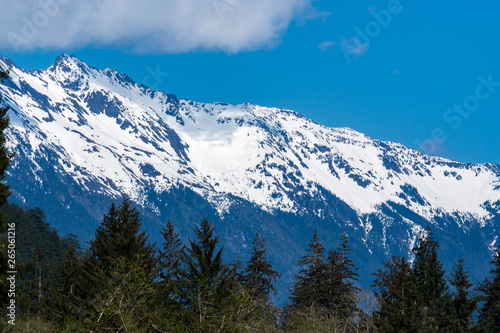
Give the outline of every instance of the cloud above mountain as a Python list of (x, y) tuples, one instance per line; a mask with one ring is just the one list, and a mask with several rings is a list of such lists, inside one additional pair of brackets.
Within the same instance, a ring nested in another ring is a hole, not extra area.
[(41, 49), (64, 49), (90, 46), (114, 46), (142, 53), (173, 53), (203, 50), (233, 53), (241, 51), (272, 47), (278, 44), (282, 35), (293, 20), (316, 17), (312, 4), (313, 0), (147, 0), (140, 1), (132, 0), (34, 0), (12, 1), (0, 0), (3, 9), (7, 11), (0, 22), (0, 27), (4, 33), (0, 35), (0, 47), (17, 51)]

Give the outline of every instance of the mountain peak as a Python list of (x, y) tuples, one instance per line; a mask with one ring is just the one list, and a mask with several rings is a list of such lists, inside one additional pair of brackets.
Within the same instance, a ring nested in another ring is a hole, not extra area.
[(14, 62), (10, 59), (2, 56), (0, 56), (0, 69), (2, 70), (6, 70), (13, 67), (17, 67)]
[(63, 64), (69, 61), (73, 62), (76, 61), (80, 62), (76, 57), (71, 55), (65, 54), (64, 53), (60, 55), (56, 58), (54, 65), (58, 65)]
[(84, 73), (88, 73), (90, 68), (86, 63), (80, 60), (74, 56), (66, 54), (62, 54), (57, 57), (53, 66), (48, 70), (54, 71), (59, 69), (65, 72), (80, 71)]

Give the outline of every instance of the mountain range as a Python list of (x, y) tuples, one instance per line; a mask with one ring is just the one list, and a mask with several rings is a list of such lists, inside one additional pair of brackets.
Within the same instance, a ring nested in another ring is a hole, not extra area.
[(11, 107), (9, 113), (11, 124), (7, 134), (9, 148), (16, 153), (6, 179), (12, 190), (11, 200), (30, 207), (39, 206), (44, 210), (51, 225), (63, 233), (74, 233), (83, 241), (91, 239), (110, 203), (120, 201), (123, 196), (130, 196), (142, 213), (143, 225), (152, 240), (161, 243), (160, 230), (168, 219), (172, 220), (185, 240), (192, 236), (192, 228), (204, 215), (214, 224), (228, 255), (238, 255), (243, 262), (247, 261), (254, 233), (258, 232), (266, 238), (270, 259), (283, 276), (279, 286), (278, 301), (285, 299), (287, 286), (298, 269), (297, 264), (316, 228), (326, 248), (335, 247), (344, 231), (350, 236), (354, 262), (360, 269), (360, 284), (367, 289), (372, 281), (371, 273), (382, 267), (382, 260), (393, 254), (412, 257), (411, 249), (420, 233), (429, 225), (440, 245), (440, 253), (447, 269), (460, 257), (464, 257), (475, 282), (487, 275), (492, 252), (497, 243), (500, 226), (500, 166), (495, 164), (470, 164), (427, 155), (397, 143), (380, 141), (348, 128), (328, 128), (293, 111), (250, 104), (200, 103), (177, 97), (135, 82), (131, 78), (112, 69), (98, 70), (71, 56), (61, 54), (50, 68), (42, 70), (25, 70), (18, 67), (9, 59), (0, 58), (0, 69), (10, 69), (10, 78), (0, 84), (5, 103)]

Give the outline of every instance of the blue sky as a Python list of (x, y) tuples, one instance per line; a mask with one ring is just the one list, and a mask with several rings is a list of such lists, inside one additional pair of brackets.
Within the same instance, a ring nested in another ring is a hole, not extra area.
[[(480, 2), (429, 3), (420, 0), (336, 2), (332, 1), (286, 0), (267, 1), (261, 0), (146, 0), (141, 8), (131, 0), (113, 0), (78, 2), (67, 0), (43, 0), (44, 6), (33, 0), (6, 5), (9, 19), (2, 24), (4, 36), (0, 36), (0, 54), (10, 58), (20, 67), (35, 69), (48, 68), (60, 53), (71, 54), (97, 68), (114, 68), (131, 76), (134, 80), (182, 97), (201, 102), (221, 101), (236, 104), (246, 102), (295, 110), (305, 116), (329, 127), (349, 127), (378, 139), (398, 142), (424, 152), (466, 162), (500, 163), (500, 136), (497, 128), (500, 123), (500, 3), (492, 1)], [(29, 31), (30, 22), (36, 28)]]

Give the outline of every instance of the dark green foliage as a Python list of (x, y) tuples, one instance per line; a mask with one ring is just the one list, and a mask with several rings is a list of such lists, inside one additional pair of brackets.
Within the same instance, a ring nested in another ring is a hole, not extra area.
[(495, 333), (500, 332), (500, 246), (497, 247), (494, 259), (490, 262), (494, 265), (490, 272), (492, 277), (486, 279), (480, 284), (479, 289), (482, 293), (481, 300), (484, 302), (479, 311), (479, 325), (487, 332)]
[(333, 312), (339, 318), (350, 318), (357, 310), (357, 294), (360, 290), (355, 284), (358, 275), (354, 264), (350, 257), (351, 251), (349, 244), (349, 238), (345, 232), (341, 237), (341, 242), (337, 250), (330, 250), (326, 262), (326, 285), (322, 288), (324, 292), (323, 300), (321, 304), (327, 309)]
[(16, 243), (18, 252), (16, 256), (19, 263), (25, 263), (35, 258), (36, 250), (39, 249), (44, 253), (49, 261), (51, 267), (56, 267), (60, 262), (62, 254), (65, 252), (71, 242), (71, 238), (76, 236), (60, 237), (55, 229), (53, 229), (47, 221), (44, 213), (41, 209), (37, 207), (30, 209), (22, 208), (15, 204), (7, 204), (1, 207), (0, 211), (5, 215), (7, 223), (16, 223)]
[(349, 239), (345, 233), (341, 236), (341, 242), (337, 250), (329, 250), (327, 259), (324, 255), (324, 249), (318, 236), (315, 230), (313, 237), (307, 250), (308, 253), (298, 262), (303, 268), (295, 279), (295, 283), (291, 291), (292, 295), (291, 299), (293, 307), (297, 308), (306, 307), (318, 307), (326, 309), (333, 315), (338, 318), (347, 318), (353, 315), (357, 308), (356, 300), (359, 289), (354, 285), (358, 275), (355, 271), (356, 269), (350, 257)]
[(196, 226), (194, 230), (196, 236), (196, 240), (190, 240), (186, 252), (182, 258), (184, 268), (180, 273), (180, 300), (191, 319), (199, 324), (198, 329), (207, 329), (217, 324), (214, 322), (214, 315), (222, 310), (228, 305), (227, 302), (231, 297), (236, 284), (235, 272), (230, 265), (224, 263), (222, 259), (223, 246), (217, 251), (220, 235), (214, 237), (214, 227), (204, 217), (200, 226)]
[(415, 257), (413, 272), (414, 271), (419, 300), (422, 304), (422, 314), (423, 312), (422, 324), (425, 329), (432, 330), (445, 331), (451, 324), (453, 311), (452, 313), (451, 297), (448, 291), (448, 287), (442, 262), (439, 260), (437, 250), (440, 245), (435, 241), (429, 226), (426, 231), (426, 235), (420, 235), (418, 244), (413, 250)]
[(74, 295), (76, 294), (80, 281), (78, 281), (81, 276), (81, 272), (82, 268), (81, 259), (83, 255), (80, 246), (75, 238), (70, 238), (70, 245), (64, 254), (62, 258), (61, 264), (59, 268), (59, 274), (57, 280), (60, 291), (65, 294)]
[(355, 266), (350, 257), (351, 250), (348, 237), (344, 232), (339, 247), (335, 250), (329, 250), (326, 259), (324, 253), (324, 249), (315, 230), (306, 255), (298, 262), (303, 268), (295, 278), (295, 283), (291, 290), (292, 295), (290, 306), (285, 309), (285, 326), (287, 330), (296, 331), (312, 331), (325, 332), (341, 330), (345, 332), (355, 332), (363, 327), (367, 328), (372, 326), (368, 315), (362, 312), (358, 306), (360, 302), (360, 290), (355, 284), (358, 275)]
[(58, 321), (63, 321), (64, 318), (74, 312), (75, 305), (80, 306), (84, 303), (81, 297), (87, 294), (81, 289), (85, 284), (83, 280), (84, 275), (83, 272), (82, 260), (83, 254), (79, 245), (75, 238), (70, 238), (71, 244), (63, 255), (61, 264), (57, 268), (57, 275), (55, 285), (52, 289), (52, 296), (54, 299), (54, 304), (48, 313)]
[(15, 224), (16, 236), (16, 258), (18, 265), (18, 280), (19, 304), (24, 313), (38, 313), (42, 311), (45, 306), (50, 306), (53, 300), (51, 290), (57, 275), (55, 267), (60, 265), (63, 255), (66, 250), (73, 242), (77, 242), (73, 235), (63, 238), (58, 235), (56, 230), (51, 228), (50, 224), (46, 222), (44, 212), (38, 208), (29, 209), (21, 208), (17, 205), (8, 203), (2, 206), (1, 211), (9, 224)]
[(184, 247), (177, 232), (176, 234), (174, 226), (169, 219), (166, 225), (161, 232), (164, 238), (163, 250), (159, 251), (160, 278), (159, 287), (161, 290), (161, 297), (165, 300), (172, 298), (174, 293), (178, 290), (179, 275), (181, 268), (181, 260), (184, 255)]
[(325, 250), (315, 229), (313, 236), (307, 249), (307, 254), (299, 260), (298, 265), (302, 268), (294, 280), (294, 284), (291, 289), (291, 305), (296, 308), (315, 306), (319, 306), (324, 296), (324, 282), (327, 278), (326, 277)]
[(60, 269), (61, 275), (56, 293), (58, 307), (54, 312), (57, 316), (60, 325), (71, 331), (79, 331), (83, 328), (90, 329), (94, 331), (110, 330), (115, 332), (140, 331), (146, 330), (150, 326), (153, 315), (152, 311), (155, 298), (153, 286), (154, 279), (158, 276), (154, 246), (147, 243), (147, 237), (144, 232), (140, 232), (141, 223), (139, 212), (131, 206), (129, 199), (125, 198), (118, 208), (113, 203), (97, 230), (95, 238), (92, 242), (80, 265), (78, 261), (77, 249), (68, 251), (64, 263)]
[(476, 308), (476, 299), (470, 297), (470, 289), (473, 285), (470, 281), (470, 274), (465, 270), (464, 263), (464, 259), (460, 258), (455, 266), (450, 283), (455, 289), (453, 293), (453, 305), (455, 317), (455, 321), (459, 324), (453, 328), (458, 332), (466, 332), (471, 330), (474, 324), (473, 313)]
[(376, 278), (373, 285), (379, 289), (375, 293), (379, 304), (378, 309), (374, 314), (375, 324), (381, 332), (419, 332), (419, 327), (421, 318), (420, 313), (421, 304), (419, 302), (416, 279), (411, 266), (405, 257), (401, 258), (394, 255), (391, 259), (384, 262), (384, 270), (379, 270), (375, 274)]
[(3, 82), (4, 79), (8, 79), (9, 77), (9, 70), (5, 71), (0, 70), (0, 80)]
[(438, 243), (434, 240), (429, 227), (427, 233), (419, 236), (419, 242), (413, 250), (415, 257), (413, 269), (405, 258), (393, 257), (391, 261), (385, 261), (385, 271), (378, 270), (374, 284), (379, 290), (376, 294), (379, 301), (379, 308), (375, 314), (375, 321), (381, 332), (394, 332), (399, 330), (411, 332), (451, 332), (459, 328), (457, 319), (445, 276), (445, 271), (437, 253)]
[(159, 326), (170, 331), (185, 330), (182, 321), (184, 313), (178, 297), (180, 288), (179, 283), (179, 276), (182, 269), (182, 264), (181, 260), (184, 255), (184, 247), (177, 232), (176, 234), (174, 226), (169, 219), (167, 223), (161, 232), (164, 238), (163, 249), (160, 249), (158, 261), (159, 267), (159, 280), (155, 283), (156, 295), (155, 294), (156, 303), (159, 308), (156, 313), (158, 319), (157, 322)]
[(252, 243), (253, 247), (251, 257), (247, 263), (247, 266), (243, 272), (241, 280), (243, 284), (255, 299), (265, 302), (269, 302), (270, 291), (277, 292), (273, 285), (273, 281), (280, 277), (280, 274), (272, 268), (271, 262), (267, 260), (267, 250), (265, 247), (265, 240), (257, 233)]
[(40, 313), (44, 305), (50, 303), (50, 282), (53, 281), (54, 275), (51, 271), (48, 259), (44, 252), (39, 248), (37, 248), (33, 259), (23, 265), (23, 283), (22, 287), (25, 304), (23, 304), (23, 312)]
[(108, 214), (104, 215), (103, 221), (97, 229), (95, 237), (90, 243), (89, 254), (89, 258), (93, 264), (105, 269), (118, 257), (122, 257), (129, 261), (141, 260), (146, 270), (152, 270), (155, 264), (155, 255), (154, 246), (148, 243), (148, 238), (145, 232), (140, 232), (141, 223), (139, 211), (131, 206), (130, 198), (125, 198), (118, 208), (113, 203), (110, 208)]

